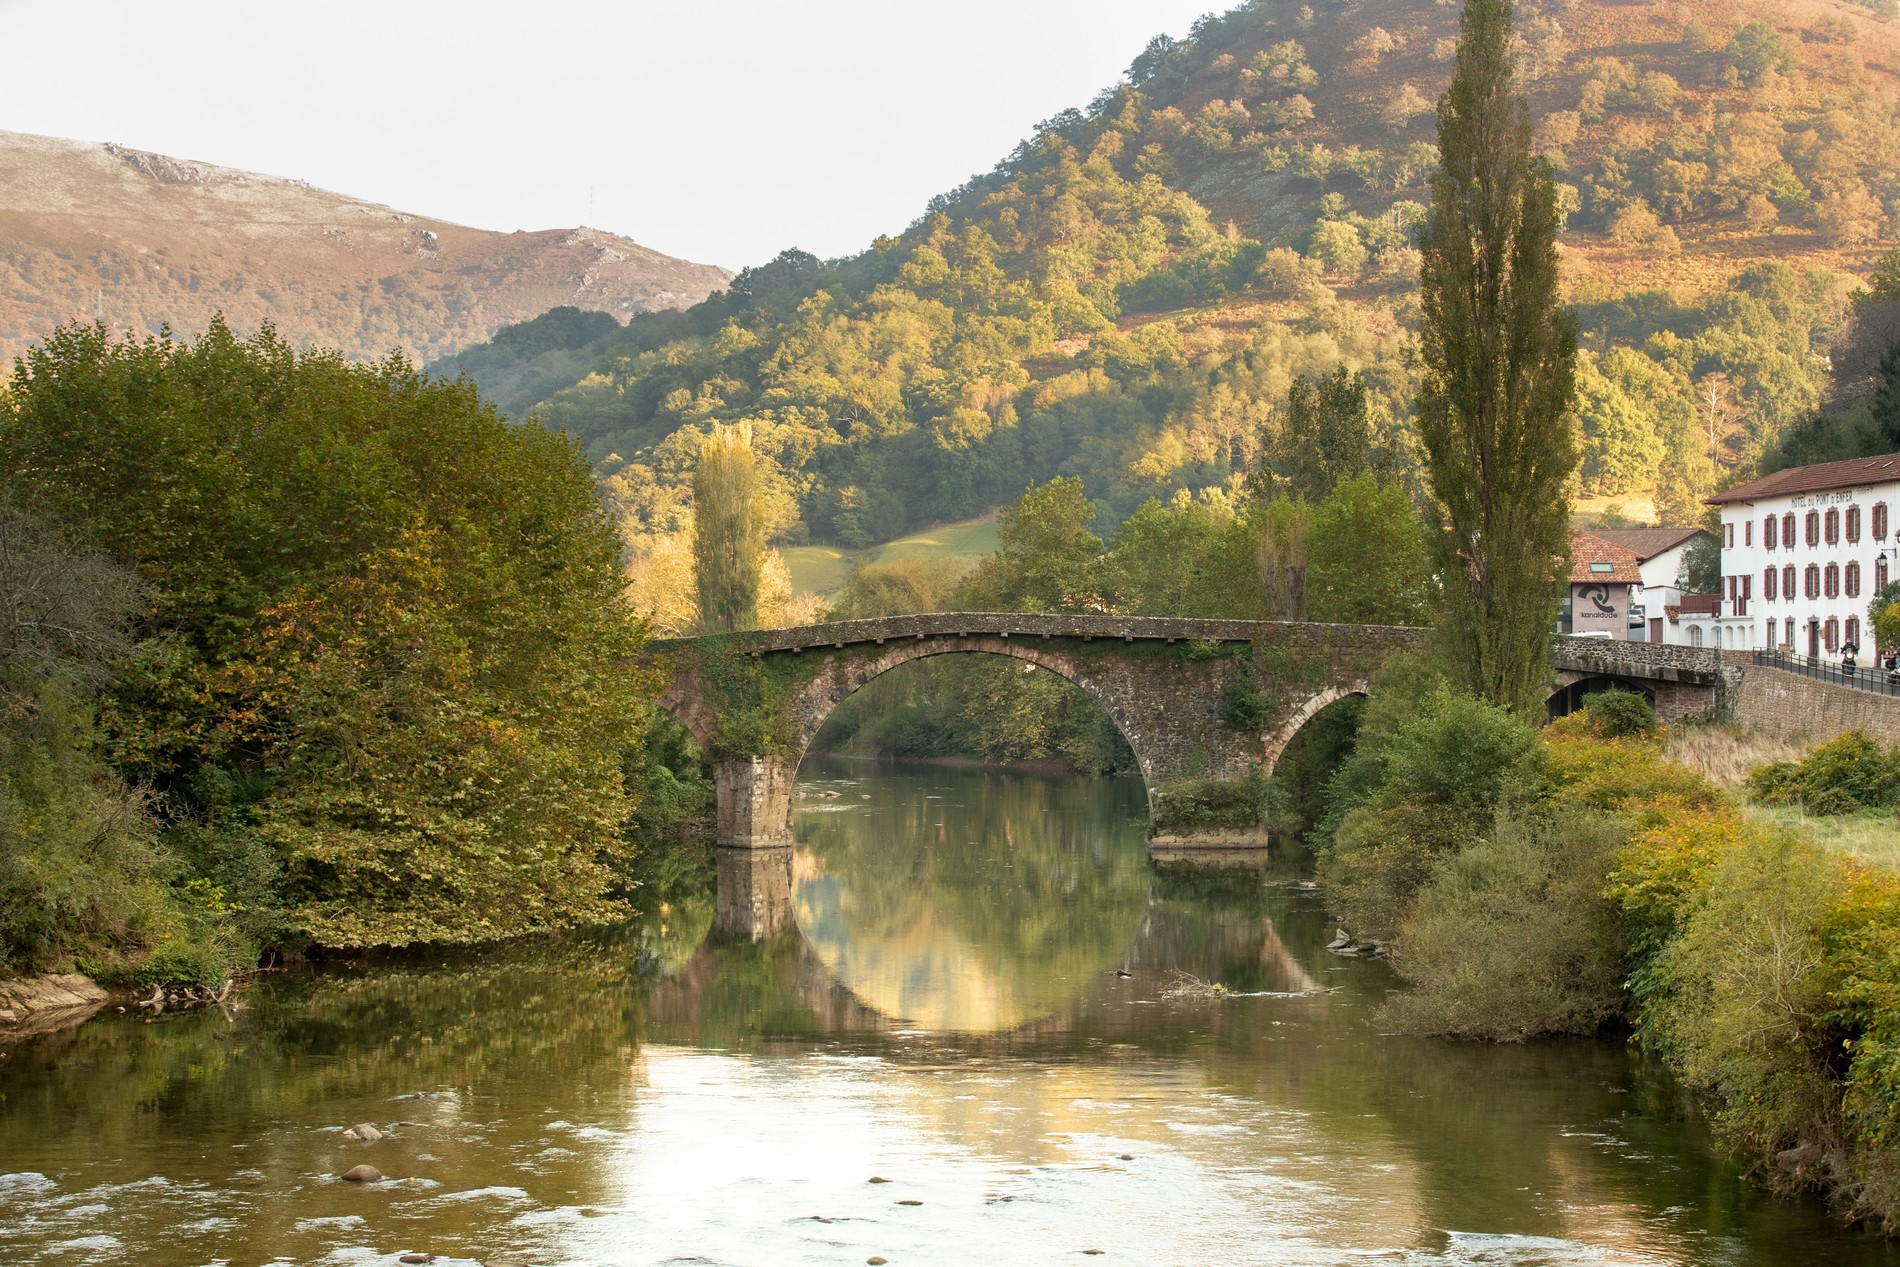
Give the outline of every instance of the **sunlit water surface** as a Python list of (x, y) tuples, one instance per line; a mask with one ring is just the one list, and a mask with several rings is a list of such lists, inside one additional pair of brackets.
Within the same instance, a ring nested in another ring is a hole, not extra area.
[[(1321, 900), (1290, 867), (1262, 882), (1154, 872), (1143, 853), (1143, 793), (1137, 783), (807, 763), (794, 864), (798, 933), (766, 946), (709, 943), (710, 894), (671, 901), (625, 932), (442, 960), (386, 959), (269, 976), (234, 1014), (108, 1015), (77, 1030), (0, 1048), (0, 1262), (26, 1264), (382, 1264), (407, 1251), (434, 1252), (438, 1263), (615, 1264), (1074, 1263), (1871, 1264), (1897, 1261), (1878, 1240), (1833, 1232), (1819, 1208), (1757, 1197), (1675, 1110), (1668, 1081), (1613, 1040), (1492, 1048), (1381, 1036), (1374, 1014), (1392, 979), (1383, 964), (1331, 956)], [(365, 1120), (392, 1132), (374, 1145), (346, 1141), (340, 1128)], [(359, 1187), (335, 1176), (365, 1161), (394, 1181)]]

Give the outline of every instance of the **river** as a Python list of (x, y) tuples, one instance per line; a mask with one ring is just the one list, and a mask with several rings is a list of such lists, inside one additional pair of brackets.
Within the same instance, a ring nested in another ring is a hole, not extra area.
[[(709, 892), (674, 892), (630, 928), (472, 953), (370, 957), (265, 976), (231, 1011), (107, 1015), (74, 1030), (0, 1047), (0, 1261), (9, 1264), (386, 1264), (413, 1250), (442, 1264), (1043, 1264), (1891, 1264), (1900, 1260), (1881, 1240), (1832, 1230), (1821, 1207), (1756, 1195), (1679, 1110), (1668, 1077), (1617, 1039), (1493, 1048), (1382, 1035), (1375, 1012), (1394, 980), (1383, 963), (1330, 955), (1323, 903), (1291, 859), (1264, 877), (1154, 870), (1144, 855), (1144, 798), (1138, 782), (811, 762), (802, 771), (793, 895), (798, 931), (766, 945), (714, 943)], [(391, 1177), (365, 1186), (336, 1177), (362, 1162)], [(358, 1121), (390, 1132), (372, 1144), (343, 1136)]]

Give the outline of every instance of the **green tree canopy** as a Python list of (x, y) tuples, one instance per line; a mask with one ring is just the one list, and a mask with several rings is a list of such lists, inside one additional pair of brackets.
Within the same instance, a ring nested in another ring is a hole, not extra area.
[(1579, 357), (1575, 409), (1581, 432), (1581, 476), (1585, 490), (1598, 494), (1644, 494), (1655, 488), (1665, 450), (1654, 419), (1615, 382), (1600, 371), (1596, 358), (1586, 353)]
[(1271, 485), (1283, 484), (1288, 490), (1312, 503), (1323, 499), (1339, 481), (1367, 470), (1371, 451), (1371, 424), (1368, 391), (1363, 377), (1342, 365), (1326, 376), (1302, 375), (1295, 377), (1287, 393), (1288, 413), (1276, 439), (1269, 445), (1270, 460), (1265, 472), (1271, 479), (1254, 478), (1255, 495), (1273, 492)]
[(702, 444), (693, 481), (695, 577), (702, 630), (711, 634), (754, 628), (758, 625), (760, 580), (765, 556), (764, 518), (760, 476), (749, 425), (716, 426)]
[(332, 944), (478, 939), (584, 920), (600, 913), (614, 884), (628, 802), (619, 768), (630, 738), (641, 733), (648, 686), (624, 667), (641, 637), (621, 598), (617, 539), (596, 504), (593, 480), (569, 440), (502, 420), (467, 383), (430, 382), (397, 357), (373, 366), (291, 349), (268, 330), (245, 341), (218, 324), (199, 341), (114, 342), (102, 328), (65, 328), (19, 365), (0, 401), (0, 482), (11, 495), (83, 531), (145, 580), (150, 647), (105, 701), (119, 771), (159, 789), (175, 841), (194, 841), (206, 881), (287, 910), (296, 931)]
[(1426, 534), (1406, 491), (1367, 472), (1341, 481), (1314, 509), (1308, 533), (1307, 603), (1311, 618), (1323, 622), (1404, 625), (1420, 625), (1426, 617), (1431, 561)]
[(1001, 549), (980, 565), (971, 577), (967, 591), (972, 602), (990, 610), (1037, 612), (1077, 612), (1106, 610), (1101, 561), (1104, 544), (1091, 528), (1097, 512), (1086, 496), (1080, 479), (1066, 476), (1026, 490), (1017, 503), (1001, 512), (999, 526)]

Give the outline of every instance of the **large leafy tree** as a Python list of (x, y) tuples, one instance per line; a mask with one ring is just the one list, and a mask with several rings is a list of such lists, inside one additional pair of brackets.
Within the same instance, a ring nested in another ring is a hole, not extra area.
[(1466, 0), (1454, 79), (1439, 108), (1440, 157), (1429, 215), (1421, 231), (1422, 358), (1425, 372), (1418, 413), (1437, 530), (1433, 535), (1441, 581), (1438, 625), (1449, 668), (1459, 685), (1522, 713), (1536, 706), (1559, 600), (1558, 583), (1569, 514), (1568, 484), (1578, 462), (1570, 410), (1575, 380), (1576, 321), (1560, 301), (1556, 241), (1561, 216), (1550, 164), (1532, 155), (1531, 122), (1514, 77), (1511, 0)]
[(72, 526), (143, 577), (149, 650), (105, 700), (119, 770), (157, 790), (173, 837), (207, 883), (248, 906), (267, 901), (288, 914), (288, 932), (339, 945), (478, 939), (589, 918), (604, 909), (620, 857), (628, 800), (620, 770), (627, 743), (641, 732), (648, 685), (624, 666), (642, 636), (622, 601), (617, 538), (597, 507), (591, 474), (569, 440), (501, 419), (469, 383), (428, 381), (399, 359), (356, 366), (331, 353), (295, 351), (268, 331), (246, 341), (217, 325), (199, 341), (115, 342), (102, 328), (65, 328), (21, 363), (0, 400), (0, 482), (13, 497)]
[(1338, 482), (1367, 470), (1371, 451), (1371, 427), (1368, 393), (1364, 378), (1342, 366), (1325, 376), (1296, 376), (1288, 391), (1288, 410), (1278, 464), (1294, 492), (1312, 503), (1322, 500)]
[(1430, 561), (1427, 536), (1404, 489), (1366, 472), (1340, 482), (1313, 511), (1308, 536), (1307, 599), (1312, 619), (1326, 622), (1415, 626), (1423, 620), (1430, 594)]
[(966, 599), (974, 608), (1001, 611), (1048, 612), (1105, 611), (1103, 542), (1090, 528), (1097, 511), (1086, 495), (1080, 478), (1064, 477), (1027, 489), (1016, 504), (1003, 510), (999, 517), (1000, 550), (977, 567), (966, 588)]

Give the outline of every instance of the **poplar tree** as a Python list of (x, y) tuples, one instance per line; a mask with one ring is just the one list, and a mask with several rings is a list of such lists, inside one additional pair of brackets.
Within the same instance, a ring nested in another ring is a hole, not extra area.
[(760, 478), (748, 423), (733, 426), (716, 426), (701, 448), (693, 486), (695, 522), (694, 543), (695, 577), (701, 628), (710, 633), (724, 633), (757, 627), (760, 580), (765, 554), (764, 523)]
[(1438, 627), (1450, 674), (1465, 689), (1524, 714), (1538, 707), (1558, 604), (1569, 517), (1569, 482), (1578, 462), (1571, 411), (1578, 326), (1560, 300), (1556, 238), (1560, 222), (1554, 174), (1548, 162), (1533, 155), (1529, 111), (1513, 80), (1513, 0), (1466, 0), (1453, 83), (1439, 106), (1440, 164), (1433, 178), (1432, 206), (1420, 234), (1423, 384), (1418, 411), (1430, 489), (1439, 590)]

